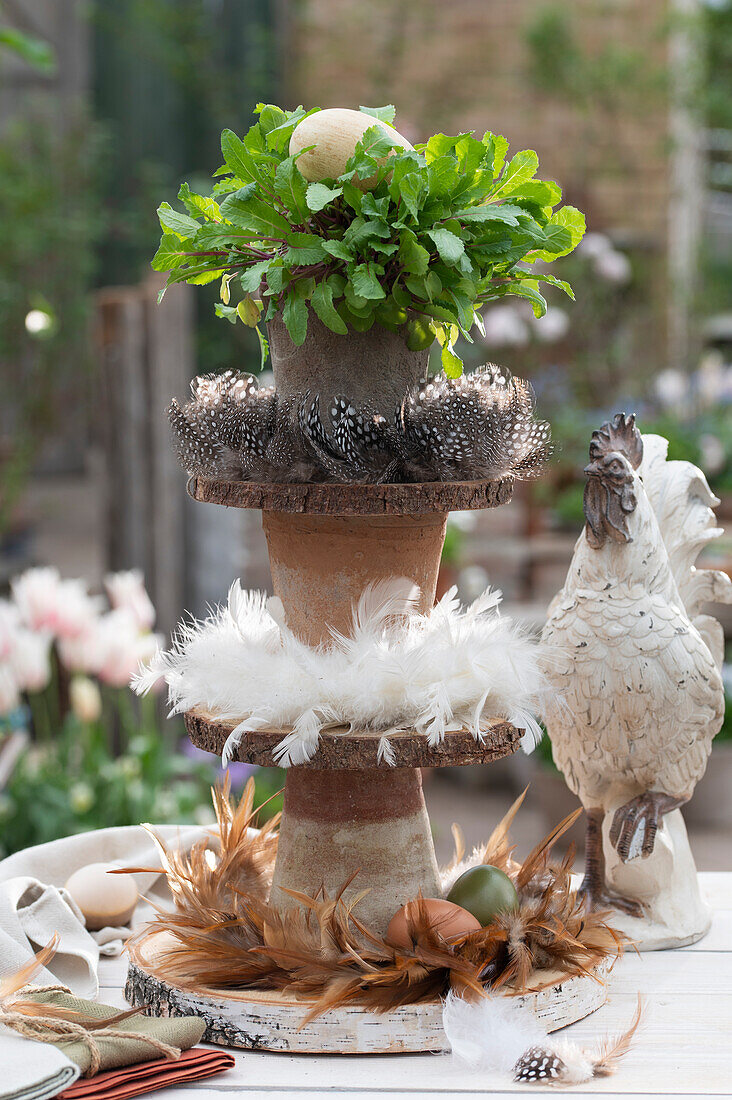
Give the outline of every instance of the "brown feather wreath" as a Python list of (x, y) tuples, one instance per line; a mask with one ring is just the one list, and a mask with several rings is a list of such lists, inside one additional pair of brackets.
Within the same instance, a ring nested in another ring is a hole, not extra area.
[[(597, 964), (622, 952), (621, 938), (606, 922), (607, 913), (587, 913), (571, 887), (572, 850), (559, 862), (551, 862), (551, 847), (576, 820), (580, 810), (566, 818), (521, 863), (515, 862), (507, 831), (524, 797), (519, 798), (477, 855), (478, 861), (502, 868), (513, 880), (519, 896), (520, 909), (467, 936), (446, 941), (418, 901), (407, 920), (412, 947), (395, 947), (361, 923), (356, 912), (361, 895), (344, 898), (352, 878), (331, 897), (323, 888), (316, 898), (291, 892), (301, 905), (280, 913), (266, 902), (276, 852), (278, 816), (270, 819), (258, 831), (252, 830), (254, 781), (250, 780), (237, 807), (230, 802), (228, 777), (222, 790), (214, 791), (214, 804), (221, 838), (199, 841), (188, 853), (172, 852), (156, 838), (176, 907), (172, 913), (158, 908), (155, 918), (137, 937), (138, 944), (165, 930), (178, 942), (160, 957), (169, 978), (186, 988), (266, 988), (287, 991), (316, 1001), (307, 1019), (344, 1003), (357, 1003), (378, 1012), (442, 996), (451, 988), (467, 999), (478, 999), (487, 987), (519, 994), (541, 978), (541, 971), (558, 971), (565, 976), (590, 975)], [(462, 841), (457, 832), (453, 869), (459, 869)]]

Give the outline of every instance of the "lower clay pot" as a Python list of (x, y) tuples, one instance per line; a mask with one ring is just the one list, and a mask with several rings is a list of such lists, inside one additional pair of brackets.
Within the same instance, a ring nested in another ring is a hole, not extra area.
[(280, 911), (300, 904), (285, 891), (296, 890), (315, 896), (323, 886), (332, 897), (355, 872), (359, 872), (344, 895), (346, 899), (366, 889), (370, 892), (359, 902), (355, 913), (368, 927), (383, 936), (394, 912), (421, 892), (426, 897), (442, 896), (419, 769), (381, 767), (377, 769), (328, 771), (288, 769), (277, 859), (270, 900)]

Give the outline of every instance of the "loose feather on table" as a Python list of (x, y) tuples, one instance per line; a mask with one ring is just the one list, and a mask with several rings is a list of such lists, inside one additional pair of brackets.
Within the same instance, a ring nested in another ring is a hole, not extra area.
[(627, 1030), (620, 1037), (604, 1039), (596, 1049), (588, 1049), (570, 1041), (551, 1038), (532, 1011), (511, 997), (488, 997), (470, 1002), (450, 990), (445, 999), (443, 1010), (443, 1024), (453, 1055), (457, 1061), (484, 1072), (506, 1075), (510, 1073), (515, 1081), (564, 1087), (613, 1074), (621, 1058), (628, 1052), (641, 1020), (642, 1003), (639, 995), (636, 1012)]

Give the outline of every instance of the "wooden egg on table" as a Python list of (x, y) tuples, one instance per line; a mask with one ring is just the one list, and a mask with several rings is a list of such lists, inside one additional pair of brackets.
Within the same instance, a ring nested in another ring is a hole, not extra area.
[(443, 899), (425, 898), (407, 902), (392, 918), (387, 928), (386, 940), (396, 946), (411, 947), (412, 941), (408, 926), (408, 919), (412, 924), (422, 915), (439, 933), (446, 940), (455, 939), (480, 929), (480, 924), (474, 916), (458, 905)]
[(119, 926), (128, 924), (132, 916), (139, 897), (137, 886), (132, 876), (107, 873), (114, 869), (114, 865), (106, 863), (95, 863), (86, 866), (73, 873), (65, 884), (66, 889), (83, 914), (88, 929), (94, 931), (109, 926)]
[[(314, 182), (326, 178), (336, 178), (344, 172), (348, 161), (366, 131), (377, 124), (393, 138), (395, 145), (410, 151), (414, 147), (390, 125), (362, 112), (343, 108), (332, 108), (320, 111), (302, 120), (294, 129), (289, 144), (290, 155), (295, 155), (306, 149), (298, 159), (297, 166), (306, 180)], [(371, 190), (377, 182), (376, 176), (354, 181), (363, 190)]]
[(488, 865), (478, 865), (467, 870), (456, 880), (448, 894), (448, 900), (463, 907), (477, 919), (481, 927), (485, 927), (500, 913), (518, 909), (519, 903), (516, 889), (510, 878), (498, 868)]

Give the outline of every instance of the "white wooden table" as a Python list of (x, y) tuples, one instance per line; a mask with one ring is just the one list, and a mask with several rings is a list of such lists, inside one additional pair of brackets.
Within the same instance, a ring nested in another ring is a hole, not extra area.
[[(715, 910), (713, 928), (701, 943), (681, 950), (637, 955), (629, 952), (617, 964), (610, 978), (610, 1002), (589, 1018), (565, 1030), (569, 1038), (589, 1043), (607, 1034), (624, 1030), (633, 1015), (639, 990), (646, 1004), (643, 1024), (632, 1049), (615, 1076), (569, 1090), (575, 1098), (598, 1093), (614, 1096), (643, 1096), (645, 1100), (670, 1095), (695, 1096), (732, 1096), (732, 873), (704, 873), (700, 875), (704, 895)], [(498, 1097), (521, 1092), (550, 1097), (553, 1090), (492, 1080), (479, 1073), (454, 1067), (449, 1056), (420, 1055), (394, 1056), (304, 1056), (236, 1051), (236, 1068), (210, 1080), (157, 1093), (161, 1100), (210, 1100), (234, 1092), (266, 1100), (312, 1097), (407, 1100), (487, 1094)], [(100, 1001), (122, 1007), (126, 956), (100, 963)]]

